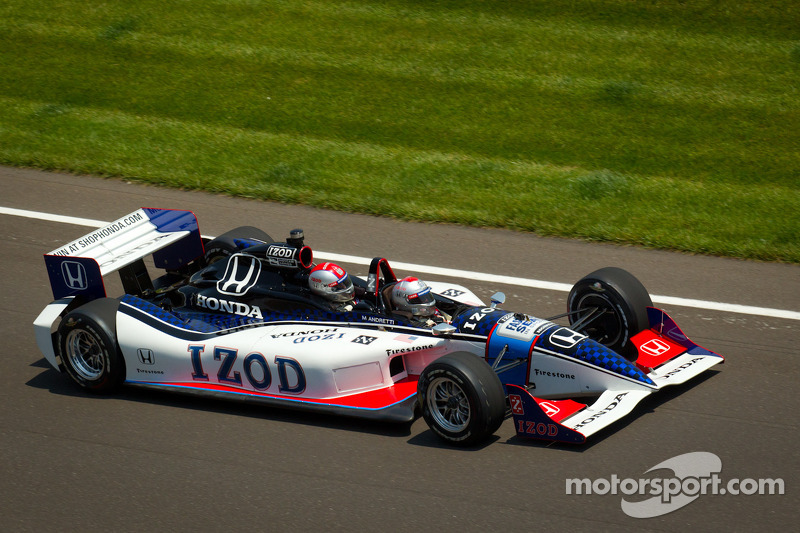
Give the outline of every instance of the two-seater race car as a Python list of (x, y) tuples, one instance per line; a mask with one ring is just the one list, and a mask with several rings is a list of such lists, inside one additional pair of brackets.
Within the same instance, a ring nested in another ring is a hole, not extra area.
[[(54, 297), (34, 322), (37, 344), (48, 362), (88, 391), (107, 392), (125, 384), (252, 401), (390, 421), (411, 422), (419, 412), (436, 435), (455, 445), (470, 445), (485, 440), (510, 416), (519, 436), (577, 443), (626, 415), (644, 398), (666, 386), (682, 383), (723, 361), (722, 357), (691, 342), (665, 312), (653, 307), (646, 289), (629, 272), (615, 268), (600, 269), (577, 282), (569, 293), (565, 315), (544, 319), (500, 309), (505, 297), (497, 292), (488, 306), (466, 287), (445, 282), (428, 282), (440, 317), (437, 324), (420, 324), (394, 306), (389, 294), (398, 281), (387, 259), (374, 258), (365, 277), (351, 276), (355, 295), (354, 305), (333, 306), (308, 289), (314, 254), (298, 229), (281, 243), (255, 227), (240, 227), (213, 239), (202, 238), (192, 212), (163, 209), (141, 209), (44, 255)], [(106, 296), (104, 277), (118, 271), (125, 295), (113, 298)]]

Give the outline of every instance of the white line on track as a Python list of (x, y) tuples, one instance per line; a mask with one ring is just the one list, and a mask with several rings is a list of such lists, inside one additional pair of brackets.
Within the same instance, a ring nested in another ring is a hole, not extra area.
[[(457, 278), (468, 278), (474, 280), (563, 292), (568, 292), (573, 285), (554, 282), (446, 268), (393, 261), (392, 266), (398, 269), (427, 274), (431, 274)], [(654, 303), (733, 313), (796, 320), (800, 320), (800, 312), (795, 311), (734, 304), (666, 296), (650, 295)], [(0, 214), (10, 215), (75, 225), (93, 227), (103, 227), (111, 222), (10, 208), (0, 206)], [(315, 257), (325, 260), (361, 265), (370, 265), (371, 258), (315, 251)]]

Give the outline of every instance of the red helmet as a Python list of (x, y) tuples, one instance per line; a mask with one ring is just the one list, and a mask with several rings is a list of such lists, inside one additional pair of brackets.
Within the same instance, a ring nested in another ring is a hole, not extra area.
[(435, 300), (430, 289), (424, 282), (414, 277), (406, 277), (397, 282), (392, 289), (392, 303), (396, 309), (409, 312), (415, 316), (430, 316), (436, 314)]
[(352, 300), (354, 295), (354, 286), (347, 272), (343, 268), (333, 263), (327, 262), (316, 266), (309, 272), (309, 286), (313, 293), (335, 302), (346, 302)]

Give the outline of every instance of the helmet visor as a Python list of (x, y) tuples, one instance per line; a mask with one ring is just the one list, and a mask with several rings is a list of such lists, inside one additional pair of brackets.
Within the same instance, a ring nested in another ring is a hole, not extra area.
[(412, 295), (408, 295), (406, 298), (409, 304), (413, 306), (420, 305), (425, 306), (429, 306), (435, 304), (435, 300), (429, 288), (424, 289), (424, 290)]
[(342, 302), (353, 299), (354, 293), (354, 286), (348, 274), (343, 279), (328, 286), (333, 301)]

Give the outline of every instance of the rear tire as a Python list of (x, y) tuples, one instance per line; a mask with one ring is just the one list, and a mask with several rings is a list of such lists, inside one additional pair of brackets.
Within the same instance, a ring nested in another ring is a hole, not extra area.
[(635, 361), (638, 355), (636, 347), (630, 342), (630, 338), (649, 327), (646, 307), (652, 307), (652, 301), (646, 289), (638, 279), (623, 269), (607, 266), (584, 277), (574, 285), (568, 296), (568, 310), (571, 314), (569, 320), (573, 328), (622, 355), (631, 361)]
[(452, 445), (459, 446), (470, 446), (485, 440), (497, 430), (505, 418), (506, 405), (504, 389), (497, 375), (480, 357), (468, 352), (457, 352), (442, 357), (425, 368), (420, 377), (418, 384), (418, 397), (422, 415), (428, 425), (438, 437)]
[(211, 264), (221, 259), (226, 258), (235, 253), (247, 249), (247, 245), (248, 241), (260, 241), (252, 244), (273, 243), (274, 241), (271, 236), (257, 228), (249, 226), (241, 226), (233, 229), (211, 240), (205, 247), (205, 259), (207, 264)]
[(118, 301), (111, 299), (100, 299), (91, 302), (67, 314), (62, 321), (58, 329), (58, 343), (60, 358), (68, 374), (77, 385), (91, 392), (100, 393), (110, 392), (118, 388), (123, 381), (126, 373), (124, 361), (117, 344), (115, 332), (116, 311), (118, 307)]

